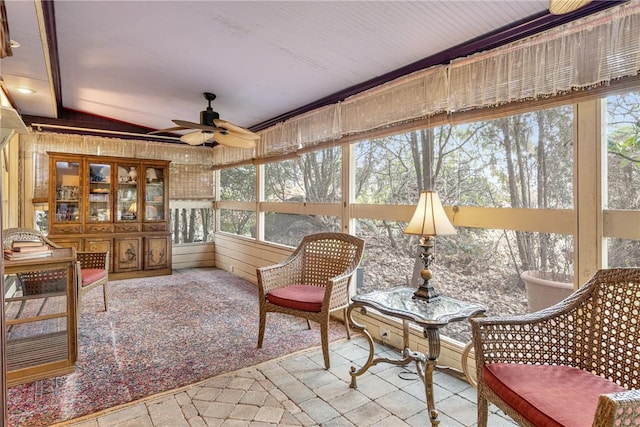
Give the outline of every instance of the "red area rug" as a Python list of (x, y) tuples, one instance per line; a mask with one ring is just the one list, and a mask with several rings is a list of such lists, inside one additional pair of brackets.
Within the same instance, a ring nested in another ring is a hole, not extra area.
[[(257, 286), (220, 269), (192, 269), (176, 272), (170, 276), (114, 281), (110, 281), (109, 312), (103, 311), (101, 287), (86, 294), (79, 322), (78, 359), (75, 372), (68, 375), (34, 382), (10, 388), (8, 392), (9, 426), (43, 426), (72, 419), (107, 408), (200, 381), (216, 375), (259, 363), (320, 344), (319, 328), (314, 324), (309, 331), (305, 320), (290, 316), (268, 314), (264, 348), (256, 349), (258, 325)], [(330, 341), (346, 337), (346, 331), (341, 323), (333, 322), (330, 329)]]

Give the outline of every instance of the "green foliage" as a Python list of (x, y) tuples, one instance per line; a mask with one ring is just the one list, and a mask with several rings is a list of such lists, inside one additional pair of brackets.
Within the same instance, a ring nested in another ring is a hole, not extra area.
[(305, 153), (295, 160), (287, 160), (265, 164), (265, 200), (269, 201), (290, 202), (297, 202), (304, 201), (314, 203), (324, 203), (339, 202), (341, 198), (342, 185), (341, 178), (341, 165), (342, 157), (340, 148), (336, 147), (315, 152)]
[(224, 209), (220, 209), (220, 230), (242, 236), (255, 237), (256, 223), (256, 216), (255, 212), (238, 210)]
[(247, 201), (255, 201), (256, 193), (256, 168), (252, 165), (245, 165), (237, 167), (224, 169), (220, 171), (220, 200)]

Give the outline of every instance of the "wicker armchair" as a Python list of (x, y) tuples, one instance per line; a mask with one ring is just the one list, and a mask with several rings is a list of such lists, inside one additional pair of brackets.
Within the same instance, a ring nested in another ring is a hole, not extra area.
[[(76, 271), (77, 281), (76, 286), (78, 303), (76, 309), (81, 310), (82, 299), (83, 295), (92, 288), (99, 286), (103, 286), (103, 299), (106, 312), (108, 305), (108, 280), (109, 252), (83, 252), (77, 251), (76, 256), (78, 261), (79, 267)], [(22, 228), (11, 228), (3, 231), (3, 248), (10, 248), (14, 240), (40, 240), (53, 248), (60, 248), (61, 246), (53, 242), (37, 230)]]
[(540, 311), (524, 315), (499, 318), (471, 318), (476, 358), (478, 381), (478, 427), (487, 426), (488, 402), (493, 403), (522, 426), (640, 426), (640, 269), (612, 269), (598, 271), (589, 282), (560, 303)]
[(349, 285), (352, 277), (362, 258), (364, 247), (364, 241), (348, 234), (336, 233), (319, 233), (304, 237), (297, 249), (283, 263), (257, 269), (259, 296), (260, 321), (259, 326), (258, 348), (262, 347), (265, 331), (267, 312), (282, 313), (296, 316), (306, 319), (309, 326), (309, 320), (320, 323), (323, 355), (326, 369), (330, 369), (328, 331), (330, 312), (342, 309), (349, 339), (350, 331), (346, 313), (349, 302)]

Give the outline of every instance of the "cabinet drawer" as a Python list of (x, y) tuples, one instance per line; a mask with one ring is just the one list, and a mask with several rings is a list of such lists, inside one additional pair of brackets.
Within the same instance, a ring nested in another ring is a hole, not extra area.
[(51, 228), (51, 234), (57, 235), (58, 234), (78, 234), (82, 233), (82, 226), (79, 224), (75, 224), (71, 225), (52, 225)]
[(166, 223), (162, 222), (158, 223), (147, 223), (143, 224), (143, 231), (166, 231), (167, 227)]
[(140, 224), (136, 223), (132, 223), (128, 224), (124, 223), (126, 224), (115, 224), (115, 231), (116, 233), (125, 232), (139, 232), (140, 230)]
[(87, 233), (104, 233), (113, 232), (113, 224), (88, 224), (87, 226), (86, 224)]

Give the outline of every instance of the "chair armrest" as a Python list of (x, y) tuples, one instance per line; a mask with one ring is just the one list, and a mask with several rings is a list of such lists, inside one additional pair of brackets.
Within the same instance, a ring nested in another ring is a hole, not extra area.
[(558, 349), (571, 349), (575, 344), (570, 329), (574, 322), (573, 316), (580, 302), (577, 297), (569, 297), (563, 301), (546, 309), (537, 312), (519, 315), (496, 317), (478, 317), (470, 318), (478, 372), (487, 363), (568, 364), (564, 362), (566, 355), (558, 355)]
[(291, 285), (301, 283), (302, 279), (302, 256), (291, 256), (282, 262), (274, 265), (257, 268), (258, 286), (263, 290), (265, 295), (272, 290)]
[(80, 264), (81, 269), (99, 269), (108, 270), (109, 251), (104, 252), (76, 252), (77, 259)]
[(599, 396), (598, 404), (594, 418), (593, 427), (605, 427), (638, 425), (638, 421), (640, 418), (640, 390), (630, 390), (625, 392), (612, 393)]
[(328, 280), (327, 291), (325, 294), (325, 298), (330, 298), (329, 303), (329, 311), (333, 311), (334, 309), (343, 307), (347, 303), (349, 302), (349, 287), (352, 277), (356, 270), (357, 269), (353, 268)]

